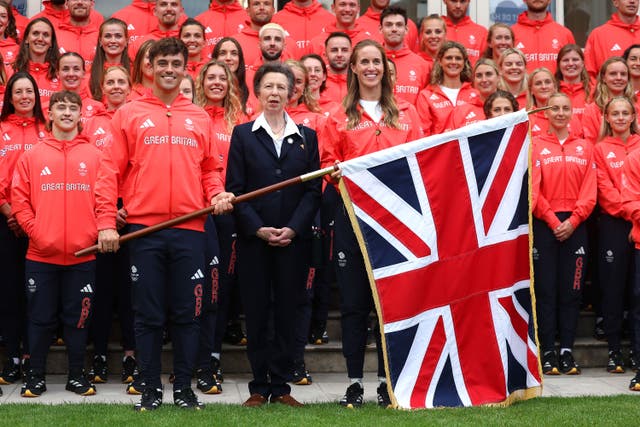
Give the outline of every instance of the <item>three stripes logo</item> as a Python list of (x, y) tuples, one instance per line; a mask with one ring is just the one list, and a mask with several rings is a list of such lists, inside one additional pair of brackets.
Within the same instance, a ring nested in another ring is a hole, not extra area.
[(575, 254), (578, 255), (585, 255), (586, 253), (586, 252), (583, 246), (581, 246), (576, 252), (575, 250)]
[(2, 139), (6, 142), (11, 141), (11, 140), (10, 136), (6, 133), (4, 133), (2, 137)]
[(217, 256), (214, 256), (209, 264), (211, 266), (217, 265), (219, 264), (219, 260)]
[(92, 293), (94, 292), (92, 287), (91, 284), (87, 284), (82, 288), (80, 292), (83, 293)]
[(149, 119), (146, 119), (140, 127), (142, 129), (151, 128), (156, 127), (154, 123)]
[(102, 127), (99, 127), (94, 133), (94, 135), (102, 135), (106, 134), (106, 133)]
[(51, 170), (47, 167), (49, 166), (45, 166), (42, 170), (40, 176), (47, 176), (52, 174)]
[(196, 280), (203, 279), (204, 277), (204, 275), (200, 269), (198, 269), (191, 278), (192, 280)]

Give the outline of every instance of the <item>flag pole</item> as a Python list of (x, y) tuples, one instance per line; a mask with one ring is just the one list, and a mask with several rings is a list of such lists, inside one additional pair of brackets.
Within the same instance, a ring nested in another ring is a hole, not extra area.
[[(339, 166), (335, 165), (292, 178), (239, 196), (235, 198), (232, 204), (242, 203), (263, 195), (268, 194), (289, 186), (305, 182), (322, 177), (337, 170)], [(214, 211), (215, 206), (210, 206), (163, 222), (120, 236), (119, 243), (122, 244), (126, 242), (164, 229), (169, 228), (195, 218), (209, 214)], [(98, 245), (96, 244), (74, 253), (75, 257), (82, 257), (94, 253), (98, 251)]]
[(551, 106), (544, 106), (546, 107), (542, 107), (527, 111), (528, 116), (529, 115), (547, 110), (553, 107)]

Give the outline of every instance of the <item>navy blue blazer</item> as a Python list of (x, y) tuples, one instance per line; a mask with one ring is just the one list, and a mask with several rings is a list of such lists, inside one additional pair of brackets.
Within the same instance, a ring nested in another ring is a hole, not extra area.
[[(273, 141), (265, 129), (261, 128), (252, 133), (253, 121), (235, 126), (232, 133), (227, 165), (226, 182), (226, 191), (240, 195), (319, 169), (319, 155), (316, 131), (300, 125), (299, 130), (305, 136), (293, 135), (284, 138), (280, 156), (277, 156)], [(305, 237), (310, 236), (312, 222), (320, 204), (322, 179), (316, 179), (302, 184), (294, 185), (234, 206), (234, 213), (239, 231), (246, 237), (254, 236), (260, 227), (273, 227), (277, 228), (288, 227), (296, 231), (296, 236)]]

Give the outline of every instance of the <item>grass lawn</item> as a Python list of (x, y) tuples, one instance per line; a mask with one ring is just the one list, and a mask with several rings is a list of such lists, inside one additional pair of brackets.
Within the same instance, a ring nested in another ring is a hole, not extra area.
[(451, 426), (460, 425), (539, 426), (636, 425), (640, 411), (640, 396), (614, 396), (609, 397), (557, 398), (540, 398), (518, 403), (506, 408), (487, 407), (475, 408), (441, 409), (409, 412), (379, 409), (372, 402), (357, 410), (344, 409), (335, 404), (313, 404), (300, 409), (293, 409), (279, 405), (270, 405), (258, 409), (219, 404), (211, 404), (201, 411), (185, 411), (166, 404), (155, 412), (135, 413), (131, 406), (100, 404), (73, 404), (52, 406), (35, 404), (10, 404), (0, 405), (0, 422), (2, 426), (79, 426), (110, 425), (114, 427), (130, 425), (186, 427), (197, 426), (250, 426), (254, 427), (271, 426), (368, 426), (391, 425), (397, 426), (414, 425), (442, 425)]

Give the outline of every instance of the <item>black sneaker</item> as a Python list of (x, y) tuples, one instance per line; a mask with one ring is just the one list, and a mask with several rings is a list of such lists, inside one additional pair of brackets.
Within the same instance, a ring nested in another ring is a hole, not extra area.
[(387, 385), (386, 383), (382, 383), (378, 386), (377, 391), (377, 402), (379, 406), (384, 408), (388, 408), (392, 407), (392, 405), (390, 397), (388, 391)]
[(198, 369), (196, 372), (197, 388), (205, 394), (220, 394), (222, 390), (221, 384), (217, 381), (215, 376), (213, 372), (209, 369)]
[(597, 317), (596, 320), (594, 330), (594, 338), (597, 340), (602, 341), (606, 341), (606, 335), (604, 329), (604, 322), (602, 317)]
[(246, 336), (243, 331), (240, 322), (233, 321), (228, 323), (223, 340), (223, 341), (228, 343), (232, 345), (241, 346), (247, 346), (247, 340)]
[(106, 356), (104, 355), (95, 355), (93, 361), (92, 367), (89, 372), (87, 377), (91, 382), (98, 383), (106, 383), (108, 380), (108, 370)]
[(350, 385), (347, 389), (344, 395), (339, 402), (339, 404), (348, 408), (358, 408), (362, 406), (363, 402), (363, 396), (364, 390), (360, 383), (357, 382)]
[(13, 384), (14, 383), (21, 379), (21, 372), (19, 363), (14, 363), (12, 359), (8, 359), (0, 375), (0, 384), (5, 385)]
[(204, 404), (198, 400), (195, 394), (191, 388), (186, 388), (182, 390), (174, 391), (173, 394), (174, 404), (180, 408), (198, 410), (202, 409), (204, 406)]
[(44, 375), (31, 372), (26, 374), (26, 378), (20, 393), (22, 397), (38, 397), (42, 395), (47, 390)]
[(142, 395), (144, 390), (145, 390), (145, 383), (141, 378), (137, 377), (132, 382), (127, 385), (126, 389), (126, 393), (132, 395)]
[(21, 366), (22, 376), (23, 380), (26, 380), (27, 373), (30, 371), (30, 358), (26, 357), (21, 360)]
[(608, 355), (609, 355), (608, 363), (606, 368), (609, 373), (625, 373), (623, 358), (622, 359), (622, 354), (619, 350), (617, 351), (609, 351)]
[(328, 334), (326, 330), (324, 330), (322, 334), (321, 341), (322, 339), (322, 344), (327, 344), (329, 342), (329, 338)]
[(151, 411), (156, 409), (162, 404), (163, 394), (162, 389), (156, 389), (150, 387), (143, 389), (142, 396), (140, 402), (136, 403), (133, 409), (140, 412), (147, 411)]
[(65, 388), (66, 390), (74, 392), (76, 394), (83, 396), (88, 396), (96, 394), (96, 389), (95, 385), (90, 382), (84, 375), (80, 374), (80, 375), (69, 376)]
[(294, 363), (294, 368), (292, 378), (292, 382), (296, 385), (312, 385), (312, 378), (306, 369), (304, 361), (302, 362), (298, 362)]
[(221, 363), (219, 359), (216, 357), (211, 357), (211, 368), (214, 373), (216, 379), (219, 384), (220, 382), (220, 384), (224, 382), (223, 371), (221, 367)]
[(571, 351), (566, 351), (560, 355), (560, 370), (563, 374), (570, 375), (579, 375), (581, 372), (579, 366), (574, 359)]
[(131, 356), (126, 356), (123, 361), (123, 367), (122, 371), (121, 378), (122, 383), (132, 383), (138, 377), (139, 373), (137, 368), (137, 364), (135, 358)]
[(545, 375), (560, 375), (557, 355), (555, 351), (548, 351), (543, 354), (542, 363), (542, 370)]
[(630, 390), (633, 391), (640, 391), (640, 372), (638, 373), (637, 373), (631, 381), (629, 387)]

